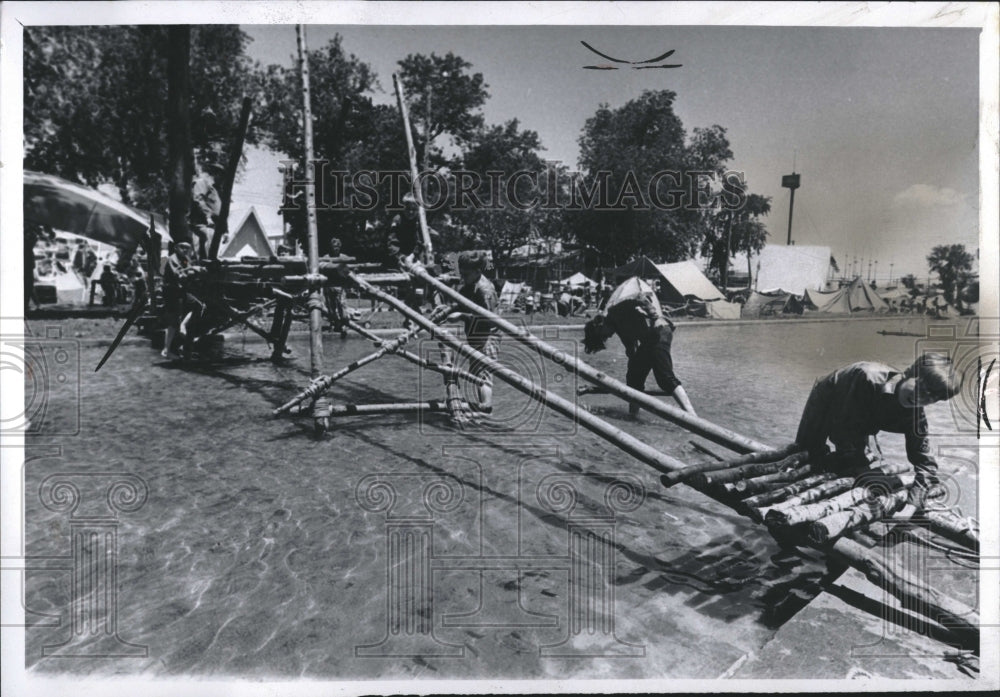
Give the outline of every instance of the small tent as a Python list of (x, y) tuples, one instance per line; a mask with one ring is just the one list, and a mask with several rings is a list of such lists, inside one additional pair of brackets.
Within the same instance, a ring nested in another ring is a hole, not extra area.
[(596, 283), (581, 272), (577, 272), (571, 276), (561, 281), (560, 284), (562, 287), (569, 286), (572, 288), (582, 287), (588, 284), (596, 287)]
[(791, 312), (802, 313), (795, 298), (789, 293), (779, 292), (763, 293), (755, 292), (751, 293), (742, 309), (742, 316), (750, 318), (755, 318)]
[(56, 268), (51, 275), (41, 276), (36, 280), (34, 285), (37, 297), (43, 302), (47, 300), (62, 305), (78, 305), (87, 303), (86, 289), (84, 282), (78, 274), (72, 270)]
[(513, 306), (515, 301), (520, 295), (526, 284), (522, 283), (515, 283), (510, 281), (506, 281), (501, 290), (499, 298), (499, 304), (501, 308), (509, 308)]
[(608, 273), (608, 277), (616, 283), (621, 283), (627, 279), (634, 277), (646, 280), (656, 279), (657, 280), (661, 279), (662, 275), (656, 264), (646, 256), (642, 256), (637, 259), (615, 268)]
[(662, 278), (660, 295), (662, 300), (672, 303), (682, 303), (691, 298), (703, 301), (708, 301), (724, 299), (724, 295), (711, 282), (702, 272), (694, 262), (690, 260), (676, 263), (661, 264), (656, 266)]
[(859, 277), (848, 286), (832, 292), (820, 292), (807, 289), (805, 294), (806, 300), (806, 306), (810, 309), (827, 313), (882, 312), (888, 311), (889, 307), (886, 302)]
[(705, 301), (705, 316), (714, 319), (722, 319), (727, 320), (740, 319), (742, 309), (740, 304), (728, 302), (724, 300)]
[(241, 223), (235, 228), (235, 232), (230, 233), (229, 238), (219, 252), (219, 258), (270, 257), (274, 254), (266, 235), (262, 224), (255, 210), (252, 206)]

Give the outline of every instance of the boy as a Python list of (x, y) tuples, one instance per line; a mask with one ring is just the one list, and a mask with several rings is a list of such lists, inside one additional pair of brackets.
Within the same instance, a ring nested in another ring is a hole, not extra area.
[[(687, 412), (697, 415), (673, 368), (671, 350), (674, 325), (664, 314), (651, 288), (638, 278), (631, 278), (614, 290), (604, 310), (606, 314), (599, 314), (585, 324), (584, 351), (589, 354), (604, 349), (606, 339), (617, 333), (625, 347), (628, 360), (626, 382), (629, 387), (643, 392), (648, 375), (652, 371), (659, 387), (670, 396)], [(631, 418), (637, 418), (640, 408), (637, 403), (630, 403), (629, 411)]]
[(872, 362), (854, 363), (819, 379), (811, 391), (798, 427), (796, 442), (814, 455), (828, 453), (827, 438), (837, 450), (829, 462), (839, 471), (865, 468), (869, 461), (866, 451), (868, 437), (883, 431), (904, 434), (908, 459), (916, 471), (916, 481), (911, 494), (911, 503), (920, 504), (929, 489), (938, 483), (936, 462), (930, 451), (924, 407), (939, 401), (948, 400), (960, 391), (963, 379), (954, 369), (948, 357), (926, 352), (903, 373), (883, 364)]
[[(458, 258), (458, 267), (462, 282), (459, 292), (471, 301), (493, 313), (497, 311), (498, 300), (494, 284), (482, 274), (486, 266), (486, 256), (481, 252), (462, 252)], [(499, 331), (491, 322), (470, 313), (457, 313), (464, 322), (466, 336), (469, 346), (491, 359), (498, 360), (500, 339)], [(478, 388), (478, 410), (488, 414), (492, 412), (492, 376), (481, 362), (473, 360), (470, 365), (470, 372), (484, 378), (484, 382)]]

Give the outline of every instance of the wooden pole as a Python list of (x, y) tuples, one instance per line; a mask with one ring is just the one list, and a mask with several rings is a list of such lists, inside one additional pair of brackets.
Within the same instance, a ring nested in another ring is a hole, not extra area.
[(741, 453), (771, 450), (767, 446), (710, 422), (625, 385), (590, 366), (564, 351), (550, 345), (488, 310), (477, 305), (427, 272), (422, 266), (414, 265), (408, 271), (466, 310), (488, 320), (499, 329), (523, 344), (590, 381), (602, 386), (623, 399), (636, 402), (653, 413), (680, 425), (696, 434)]
[[(453, 374), (460, 378), (480, 386), (486, 380), (482, 376), (474, 375), (466, 371), (457, 369), (452, 366), (447, 367), (439, 363), (434, 362), (402, 348), (398, 348), (393, 353), (422, 368), (442, 374)], [(380, 337), (365, 329), (350, 319), (346, 324), (346, 326), (363, 336), (375, 342), (380, 346), (385, 343)]]
[(732, 483), (765, 475), (778, 473), (784, 470), (798, 467), (805, 464), (809, 454), (804, 451), (774, 462), (765, 462), (753, 463), (700, 474), (694, 477), (691, 481), (697, 485), (704, 486)]
[[(310, 339), (310, 373), (313, 380), (319, 378), (323, 370), (322, 315), (323, 302), (321, 285), (318, 280), (319, 270), (318, 235), (316, 215), (315, 168), (308, 55), (306, 46), (305, 25), (297, 24), (296, 31), (303, 95), (303, 134), (305, 150), (305, 164), (304, 169), (307, 212), (308, 246), (308, 265), (311, 290), (309, 299)], [(318, 429), (322, 430), (324, 425), (321, 420), (328, 415), (324, 413), (329, 404), (318, 399), (314, 405), (314, 412)]]
[(220, 213), (215, 225), (215, 232), (210, 244), (209, 259), (217, 259), (222, 237), (228, 233), (228, 219), (234, 182), (241, 157), (251, 114), (252, 100), (246, 96), (243, 100), (238, 129), (232, 147), (222, 183)]
[(716, 462), (708, 462), (691, 465), (680, 471), (667, 475), (661, 476), (661, 482), (665, 488), (708, 472), (712, 472), (729, 469), (755, 463), (761, 463), (777, 461), (794, 454), (801, 447), (794, 443), (791, 443), (775, 451), (770, 449), (751, 453), (735, 459)]
[(353, 362), (330, 375), (314, 378), (310, 385), (288, 402), (274, 410), (273, 414), (278, 415), (289, 411), (296, 405), (305, 400), (318, 398), (338, 380), (366, 365), (394, 351), (422, 330), (422, 327), (418, 326), (409, 330), (392, 341), (383, 343), (382, 347), (376, 351)]
[(429, 412), (445, 412), (449, 409), (444, 402), (435, 400), (425, 402), (407, 403), (360, 404), (331, 405), (330, 410), (330, 417), (341, 417), (367, 415), (395, 414)]
[(541, 388), (537, 384), (504, 366), (500, 363), (478, 352), (452, 335), (443, 331), (421, 314), (413, 310), (397, 298), (380, 290), (353, 273), (349, 275), (362, 291), (391, 306), (415, 323), (431, 332), (432, 336), (462, 355), (476, 360), (495, 376), (533, 399), (542, 403), (558, 413), (568, 417), (618, 447), (631, 456), (662, 472), (668, 472), (685, 467), (684, 463), (663, 453), (582, 409), (572, 402)]
[(424, 262), (431, 265), (434, 259), (432, 243), (427, 224), (425, 206), (422, 189), (420, 185), (416, 153), (410, 126), (409, 116), (402, 84), (397, 75), (393, 73), (392, 77), (399, 107), (403, 122), (409, 157), (411, 178), (411, 190), (418, 204), (418, 217), (425, 251)]
[(968, 636), (978, 637), (980, 622), (978, 613), (962, 603), (942, 594), (938, 591), (923, 584), (897, 575), (884, 560), (880, 559), (861, 544), (851, 539), (841, 538), (828, 548), (838, 557), (850, 565), (860, 570), (874, 584), (886, 590), (902, 602), (904, 608), (916, 611), (946, 627)]

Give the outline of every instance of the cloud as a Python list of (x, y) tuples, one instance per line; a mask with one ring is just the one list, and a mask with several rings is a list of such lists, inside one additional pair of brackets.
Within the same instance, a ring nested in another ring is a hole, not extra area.
[(962, 204), (967, 196), (953, 189), (925, 184), (915, 184), (896, 194), (893, 199), (892, 206), (900, 208), (911, 208), (915, 207), (926, 208), (951, 207)]

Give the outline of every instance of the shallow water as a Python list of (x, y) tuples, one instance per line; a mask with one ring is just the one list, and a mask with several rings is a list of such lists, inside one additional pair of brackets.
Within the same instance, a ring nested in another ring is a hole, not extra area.
[[(303, 337), (292, 341), (298, 359), (276, 368), (263, 344), (234, 338), (214, 365), (186, 369), (164, 362), (148, 347), (123, 345), (100, 373), (91, 372), (105, 349), (80, 348), (80, 382), (54, 385), (25, 469), (26, 551), (30, 558), (52, 557), (26, 576), (27, 664), (37, 671), (346, 678), (714, 677), (767, 640), (777, 626), (815, 594), (826, 564), (783, 552), (761, 527), (683, 485), (664, 491), (655, 471), (498, 381), (492, 422), (460, 432), (439, 414), (345, 418), (324, 440), (315, 440), (308, 419), (274, 418), (269, 412), (308, 383), (308, 348)], [(791, 440), (813, 379), (853, 360), (881, 360), (904, 368), (928, 340), (876, 333), (881, 329), (927, 336), (924, 319), (679, 326), (673, 345), (676, 370), (701, 416), (775, 446)], [(86, 629), (73, 645), (76, 658), (42, 655), (70, 635), (73, 582), (70, 536), (94, 521), (40, 503), (42, 481), (56, 472), (71, 476), (96, 511), (117, 473), (132, 473), (149, 489), (144, 504), (99, 523), (117, 535), (117, 643)], [(391, 355), (348, 376), (329, 393), (335, 402), (412, 401), (444, 397), (441, 380)], [(966, 515), (974, 515), (975, 424), (945, 404), (927, 412)], [(704, 461), (688, 433), (649, 414), (632, 423), (621, 400), (605, 395), (578, 398), (594, 413), (685, 462)], [(575, 377), (506, 339), (500, 360), (563, 396), (575, 399)], [(327, 337), (326, 373), (373, 350), (368, 342)], [(586, 360), (613, 375), (623, 375), (626, 359), (619, 343)], [(879, 438), (887, 459), (905, 459), (901, 436)], [(575, 353), (580, 332), (542, 337)], [(143, 656), (111, 657), (122, 641), (146, 648)], [(436, 351), (436, 341), (412, 343), (413, 351)], [(42, 444), (61, 445), (60, 455), (47, 454)], [(61, 627), (39, 626), (58, 617)]]

